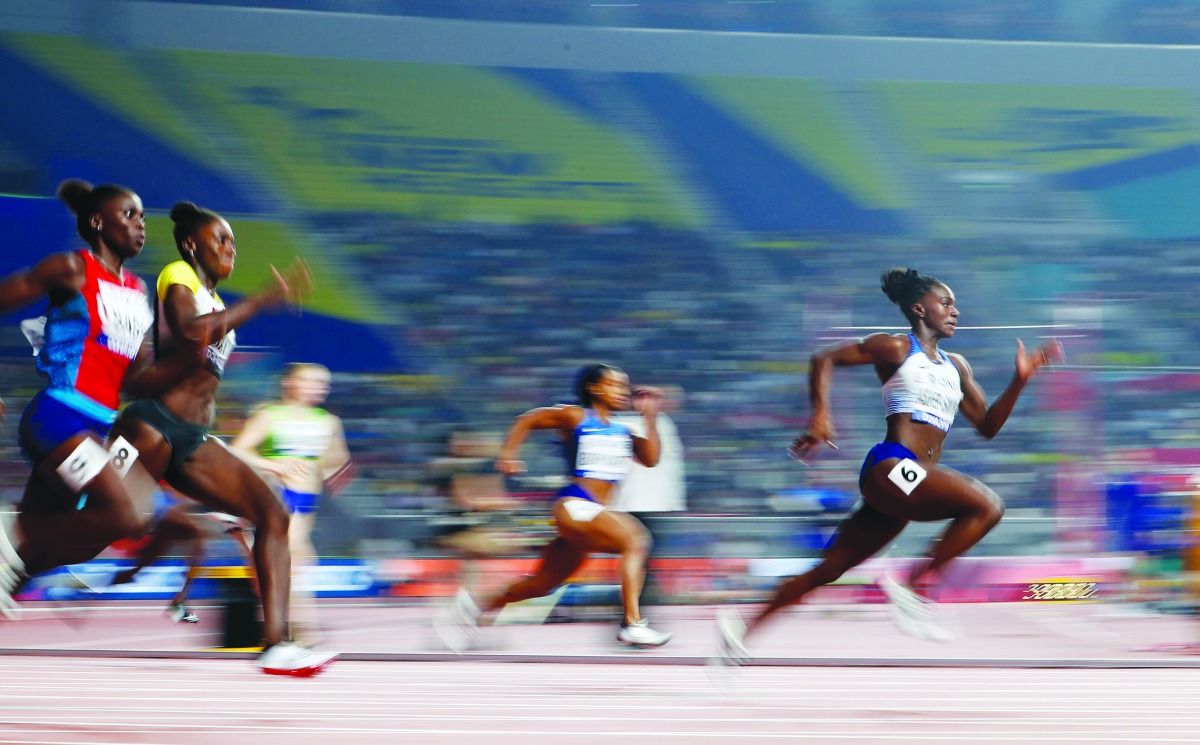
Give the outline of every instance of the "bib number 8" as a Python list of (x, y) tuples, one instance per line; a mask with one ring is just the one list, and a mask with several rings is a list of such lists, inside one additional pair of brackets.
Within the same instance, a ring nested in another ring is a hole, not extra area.
[(108, 453), (109, 461), (120, 477), (124, 477), (137, 459), (139, 455), (139, 451), (121, 435), (111, 446)]

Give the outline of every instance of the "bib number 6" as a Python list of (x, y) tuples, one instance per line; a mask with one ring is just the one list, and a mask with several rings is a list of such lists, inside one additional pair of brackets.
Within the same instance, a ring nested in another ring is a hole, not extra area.
[(902, 490), (905, 495), (910, 495), (921, 484), (928, 474), (926, 470), (918, 463), (908, 458), (902, 460), (888, 473), (888, 478)]

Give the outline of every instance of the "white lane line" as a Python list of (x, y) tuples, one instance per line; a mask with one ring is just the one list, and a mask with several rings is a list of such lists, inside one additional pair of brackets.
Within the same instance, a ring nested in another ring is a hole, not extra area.
[[(108, 685), (106, 681), (48, 678), (15, 686), (0, 685), (7, 697), (44, 698), (82, 697), (86, 700), (121, 700), (150, 694), (156, 701), (190, 697), (198, 693), (215, 693), (215, 700), (244, 701), (249, 693), (283, 700), (296, 695), (320, 694), (325, 697), (358, 696), (366, 700), (403, 696), (405, 700), (438, 700), (450, 695), (461, 697), (483, 693), (493, 697), (493, 701), (518, 702), (535, 699), (554, 701), (601, 697), (612, 703), (646, 703), (646, 693), (655, 693), (655, 703), (692, 694), (712, 692), (713, 686), (702, 683), (669, 686), (628, 681), (610, 684), (594, 680), (561, 681), (558, 685), (517, 681), (498, 681), (493, 685), (464, 684), (418, 688), (411, 683), (400, 686), (378, 681), (291, 681), (279, 683), (251, 670), (249, 682), (216, 680), (204, 685), (176, 681), (170, 675), (144, 685)], [(1047, 685), (1034, 682), (1021, 689), (991, 689), (981, 692), (964, 682), (957, 685), (917, 686), (908, 690), (829, 683), (808, 686), (740, 684), (731, 689), (745, 695), (785, 701), (797, 693), (804, 693), (806, 700), (836, 703), (849, 691), (856, 699), (879, 698), (923, 698), (933, 694), (959, 701), (1014, 702), (1044, 702), (1087, 695), (1089, 703), (1101, 705), (1128, 701), (1128, 686), (1136, 681), (1112, 681), (1106, 685), (1083, 684), (1063, 690), (1070, 683)], [(1159, 695), (1195, 696), (1196, 679), (1164, 686), (1152, 681), (1139, 681), (1139, 688), (1151, 688)], [(496, 691), (497, 687), (531, 689)], [(579, 690), (562, 690), (565, 685)], [(622, 690), (610, 690), (617, 684)], [(164, 687), (172, 692), (164, 695)]]
[[(1042, 730), (1027, 732), (1008, 732), (936, 731), (907, 733), (827, 731), (808, 731), (716, 732), (709, 730), (605, 730), (601, 731), (551, 730), (490, 730), (411, 728), (352, 730), (340, 728), (282, 729), (261, 727), (221, 732), (222, 736), (245, 734), (258, 736), (273, 734), (295, 737), (310, 734), (353, 736), (377, 735), (400, 736), (485, 736), (492, 741), (499, 735), (520, 736), (523, 740), (564, 737), (596, 739), (629, 738), (725, 739), (743, 741), (765, 739), (871, 741), (925, 742), (930, 741), (963, 742), (965, 737), (974, 742), (1066, 743), (1070, 742), (1179, 743), (1195, 744), (1195, 733), (1181, 733), (1177, 736), (1157, 736), (1143, 737), (1135, 733), (1110, 735), (1095, 735), (1047, 734)], [(116, 729), (96, 731), (90, 734), (150, 737), (167, 734), (159, 730)], [(106, 740), (37, 740), (42, 745), (94, 745), (98, 742), (111, 742)], [(14, 740), (0, 739), (1, 744), (31, 745), (32, 739), (22, 738)], [(178, 744), (179, 737), (199, 733), (174, 731), (172, 742)], [(36, 730), (17, 730), (10, 733), (44, 734)]]
[[(120, 703), (130, 700), (185, 701), (201, 695), (215, 702), (286, 702), (300, 698), (333, 702), (351, 698), (365, 703), (400, 700), (417, 704), (486, 696), (488, 700), (473, 705), (491, 707), (566, 703), (581, 699), (602, 699), (606, 705), (633, 708), (653, 704), (665, 705), (719, 692), (712, 686), (677, 687), (666, 691), (640, 686), (622, 692), (568, 693), (539, 686), (537, 690), (515, 693), (488, 688), (453, 688), (437, 691), (413, 691), (389, 687), (385, 690), (323, 685), (304, 681), (282, 690), (267, 682), (240, 687), (217, 685), (209, 687), (178, 686), (165, 679), (160, 685), (141, 688), (122, 688), (101, 693), (90, 687), (74, 687), (65, 681), (59, 685), (27, 690), (0, 687), (5, 700), (77, 700)], [(803, 703), (837, 706), (851, 696), (851, 700), (952, 701), (958, 704), (977, 703), (1008, 706), (1042, 706), (1064, 701), (1088, 710), (1125, 705), (1129, 699), (1128, 689), (1117, 686), (1094, 688), (1084, 686), (1069, 692), (1034, 685), (1022, 692), (995, 693), (941, 688), (926, 688), (910, 691), (881, 691), (874, 693), (852, 687), (824, 686), (820, 688), (784, 687), (763, 688), (735, 686), (729, 692), (764, 705), (775, 701), (785, 706), (797, 704), (796, 696), (804, 696)], [(1158, 701), (1147, 701), (1145, 706), (1157, 709), (1160, 702), (1195, 701), (1195, 683), (1190, 689), (1184, 686), (1163, 687), (1142, 685), (1137, 688), (1153, 690)], [(161, 694), (163, 688), (170, 688), (173, 694)]]
[[(673, 685), (627, 681), (611, 682), (583, 679), (555, 684), (512, 680), (486, 685), (471, 683), (421, 686), (411, 683), (400, 684), (370, 680), (354, 681), (316, 680), (277, 682), (252, 669), (243, 680), (233, 681), (217, 679), (202, 685), (168, 676), (138, 685), (113, 685), (104, 679), (88, 680), (49, 677), (21, 683), (19, 688), (0, 684), (8, 697), (53, 698), (80, 696), (88, 700), (121, 700), (150, 694), (156, 701), (190, 696), (203, 692), (216, 693), (215, 700), (244, 701), (246, 694), (285, 700), (293, 696), (319, 692), (325, 697), (356, 696), (368, 700), (401, 696), (410, 701), (438, 700), (450, 694), (459, 697), (482, 693), (490, 695), (491, 701), (520, 702), (534, 699), (552, 701), (598, 696), (614, 704), (645, 703), (647, 693), (654, 693), (660, 700), (713, 691), (713, 686), (700, 681)], [(1154, 681), (1113, 681), (1102, 684), (1038, 683), (1015, 689), (994, 687), (981, 694), (964, 681), (956, 684), (921, 685), (916, 689), (896, 691), (894, 687), (856, 686), (852, 684), (816, 683), (810, 686), (740, 684), (732, 689), (747, 696), (786, 701), (796, 693), (803, 693), (808, 701), (836, 702), (844, 699), (844, 692), (853, 692), (855, 699), (897, 697), (902, 699), (927, 697), (932, 693), (959, 701), (1016, 702), (1044, 702), (1087, 694), (1089, 703), (1103, 705), (1128, 701), (1128, 685), (1139, 682), (1139, 687), (1151, 687), (1159, 695), (1177, 694), (1189, 698), (1195, 695), (1197, 679), (1164, 685)], [(522, 691), (495, 691), (500, 686), (530, 688)], [(622, 690), (595, 690), (599, 687), (620, 686)], [(581, 688), (578, 692), (563, 689), (564, 685)], [(177, 696), (161, 693), (167, 687)]]
[[(938, 698), (931, 702), (926, 694), (906, 696), (864, 696), (850, 689), (833, 694), (811, 695), (809, 691), (797, 690), (772, 697), (776, 704), (766, 705), (759, 696), (749, 695), (738, 705), (763, 710), (794, 707), (803, 709), (850, 710), (877, 707), (917, 707), (930, 712), (972, 710), (990, 712), (1060, 711), (1066, 706), (1073, 712), (1101, 715), (1131, 705), (1129, 695), (1115, 695), (1095, 700), (1087, 693), (1079, 692), (1056, 697), (1032, 691), (1027, 697), (999, 701), (987, 695), (977, 694)], [(349, 703), (357, 710), (404, 707), (422, 707), (463, 708), (462, 697), (388, 697), (361, 702), (356, 691), (333, 697), (327, 691), (316, 697), (297, 692), (276, 698), (258, 697), (253, 690), (240, 697), (210, 695), (212, 691), (179, 692), (175, 695), (97, 696), (86, 690), (73, 689), (54, 695), (6, 691), (0, 710), (35, 707), (38, 702), (60, 711), (103, 709), (140, 709), (142, 704), (190, 704), (200, 697), (211, 705), (237, 705), (291, 709), (295, 707), (328, 706), (343, 708)], [(635, 711), (660, 709), (685, 711), (711, 709), (711, 704), (683, 698), (681, 703), (674, 697), (648, 702), (645, 696), (616, 699), (601, 695), (547, 696), (515, 698), (506, 695), (483, 703), (466, 696), (470, 709), (487, 710), (522, 708), (544, 709), (548, 707), (572, 705), (581, 701), (602, 701), (606, 709)], [(1137, 712), (1176, 712), (1180, 703), (1188, 704), (1183, 711), (1196, 710), (1195, 695), (1180, 691), (1176, 697), (1166, 697), (1155, 689), (1142, 689), (1139, 694), (1151, 696), (1151, 700), (1137, 703)]]
[[(1104, 730), (1102, 734), (1112, 734), (1115, 730), (1134, 729), (1141, 733), (1161, 734), (1165, 732), (1184, 731), (1194, 732), (1195, 717), (1175, 722), (1165, 723), (1149, 719), (1144, 721), (1097, 722), (1056, 718), (975, 717), (966, 715), (953, 717), (923, 717), (915, 724), (912, 712), (896, 712), (886, 716), (873, 709), (851, 717), (707, 717), (702, 719), (661, 717), (623, 717), (620, 724), (645, 726), (659, 724), (704, 726), (736, 724), (745, 727), (788, 724), (809, 728), (823, 726), (873, 726), (890, 723), (903, 723), (906, 729), (933, 727), (985, 727), (995, 725), (1013, 733), (1023, 729), (1042, 730), (1049, 722), (1058, 727), (1074, 726), (1076, 735), (1089, 728)], [(289, 724), (253, 725), (242, 721), (218, 725), (192, 721), (174, 716), (162, 722), (143, 717), (133, 723), (103, 719), (86, 720), (17, 718), (4, 722), (8, 726), (18, 725), (37, 726), (45, 725), (94, 729), (142, 727), (196, 731), (220, 731), (264, 728), (303, 731), (311, 728), (322, 729), (334, 726), (351, 730), (374, 730), (391, 723), (452, 722), (458, 725), (500, 723), (613, 724), (613, 716), (496, 716), (405, 714), (365, 718), (353, 712), (322, 717), (288, 717)], [(260, 722), (264, 717), (251, 714), (247, 717)], [(283, 715), (272, 713), (272, 717), (283, 719)]]
[[(542, 666), (522, 663), (485, 663), (350, 661), (338, 661), (331, 669), (348, 678), (411, 680), (426, 683), (457, 681), (467, 678), (478, 681), (524, 679), (543, 681), (576, 681), (588, 679), (637, 680), (695, 679), (700, 673), (695, 666), (579, 665)], [(798, 668), (749, 666), (742, 670), (757, 679), (826, 682), (844, 679), (860, 681), (867, 670), (871, 676), (867, 683), (887, 681), (999, 679), (1022, 684), (1031, 679), (1065, 678), (1084, 682), (1114, 677), (1160, 678), (1180, 675), (1194, 680), (1195, 670), (1191, 668), (1136, 668), (1088, 669), (1034, 668), (1008, 669), (963, 667), (930, 669), (926, 668), (856, 667)], [(202, 659), (171, 658), (23, 658), (20, 663), (0, 656), (0, 670), (48, 672), (61, 670), (63, 675), (101, 676), (111, 673), (112, 668), (133, 669), (182, 670), (191, 675), (216, 675), (240, 669), (254, 661), (245, 657)]]
[[(669, 665), (623, 662), (619, 664), (578, 663), (545, 665), (497, 660), (342, 660), (333, 668), (359, 671), (408, 670), (408, 674), (394, 673), (399, 677), (431, 676), (458, 679), (469, 673), (473, 678), (508, 677), (519, 675), (540, 679), (573, 679), (583, 676), (626, 678), (634, 671), (640, 677), (667, 677), (696, 675), (696, 664)], [(1021, 679), (1034, 672), (1040, 675), (1077, 675), (1086, 679), (1098, 674), (1145, 674), (1158, 675), (1178, 671), (1183, 674), (1193, 674), (1194, 667), (1139, 667), (1140, 659), (1117, 660), (1123, 667), (1100, 668), (1054, 667), (1048, 660), (1043, 667), (995, 667), (963, 665), (943, 668), (861, 664), (870, 660), (849, 660), (846, 666), (831, 665), (826, 667), (752, 665), (746, 668), (757, 676), (791, 679), (829, 679), (833, 677), (860, 677), (863, 670), (871, 670), (874, 677), (890, 679), (924, 679), (930, 676), (968, 676), (1007, 677)], [(199, 670), (223, 670), (232, 662), (246, 662), (248, 653), (229, 651), (227, 656), (196, 658), (171, 656), (170, 650), (153, 657), (89, 656), (18, 654), (0, 655), (0, 669), (22, 669), (65, 668), (82, 671), (113, 666), (137, 668), (146, 665), (183, 667)]]

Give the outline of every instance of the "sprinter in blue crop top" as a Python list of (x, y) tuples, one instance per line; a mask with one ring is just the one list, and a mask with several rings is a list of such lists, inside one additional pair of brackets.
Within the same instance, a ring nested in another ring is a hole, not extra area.
[(790, 450), (796, 458), (805, 457), (821, 444), (832, 444), (835, 433), (829, 410), (829, 390), (833, 367), (872, 365), (883, 387), (887, 426), (885, 439), (869, 451), (860, 473), (861, 504), (841, 524), (816, 567), (781, 584), (768, 604), (744, 626), (734, 613), (719, 613), (720, 660), (740, 664), (748, 658), (744, 640), (778, 610), (801, 600), (811, 590), (834, 581), (890, 543), (910, 521), (952, 520), (925, 558), (916, 562), (903, 584), (885, 576), (879, 582), (892, 604), (893, 618), (904, 632), (929, 640), (948, 641), (950, 636), (937, 622), (928, 601), (912, 589), (982, 539), (999, 521), (1004, 511), (1000, 498), (983, 483), (938, 464), (944, 441), (956, 412), (961, 412), (982, 436), (991, 440), (1006, 422), (1024, 386), (1040, 367), (1061, 360), (1062, 348), (1053, 340), (1029, 353), (1018, 339), (1014, 374), (1005, 391), (989, 406), (965, 359), (939, 350), (939, 341), (953, 337), (959, 316), (954, 294), (943, 282), (910, 269), (894, 268), (881, 274), (882, 291), (899, 307), (911, 325), (909, 334), (877, 334), (824, 347), (812, 356), (810, 370), (811, 415), (807, 431), (796, 438)]
[(547, 595), (569, 578), (592, 552), (619, 554), (624, 620), (616, 638), (623, 644), (640, 647), (657, 647), (666, 643), (672, 635), (650, 628), (640, 614), (639, 602), (651, 540), (644, 526), (630, 514), (605, 507), (615, 486), (625, 475), (634, 459), (648, 467), (658, 464), (660, 443), (655, 423), (659, 406), (653, 399), (642, 412), (647, 427), (644, 438), (632, 434), (629, 428), (611, 419), (612, 412), (630, 408), (629, 376), (617, 368), (595, 363), (577, 373), (575, 392), (580, 405), (563, 405), (533, 409), (516, 418), (497, 459), (497, 469), (509, 475), (524, 472), (524, 464), (516, 458), (520, 447), (532, 430), (557, 430), (564, 445), (570, 482), (556, 496), (553, 511), (557, 535), (547, 546), (537, 572), (478, 605), (464, 589), (459, 590), (451, 607), (436, 618), (436, 628), (448, 646), (460, 652), (475, 639), (480, 615), (500, 610), (509, 603)]

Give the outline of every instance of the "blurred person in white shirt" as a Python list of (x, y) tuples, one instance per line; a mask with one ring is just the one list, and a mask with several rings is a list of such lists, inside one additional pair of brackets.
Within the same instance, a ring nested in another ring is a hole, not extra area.
[[(684, 396), (683, 388), (674, 385), (652, 388), (640, 388), (635, 391), (632, 402), (632, 411), (616, 415), (617, 420), (627, 425), (636, 434), (641, 435), (645, 425), (641, 412), (649, 397), (658, 395), (660, 407), (657, 422), (661, 445), (660, 458), (657, 466), (650, 468), (634, 461), (630, 471), (619, 485), (614, 505), (616, 509), (635, 514), (651, 534), (655, 547), (660, 543), (664, 517), (687, 510), (684, 448), (676, 425), (668, 413), (680, 411)], [(654, 549), (652, 549), (643, 596), (648, 603), (659, 603), (665, 599), (660, 573), (654, 570)]]

